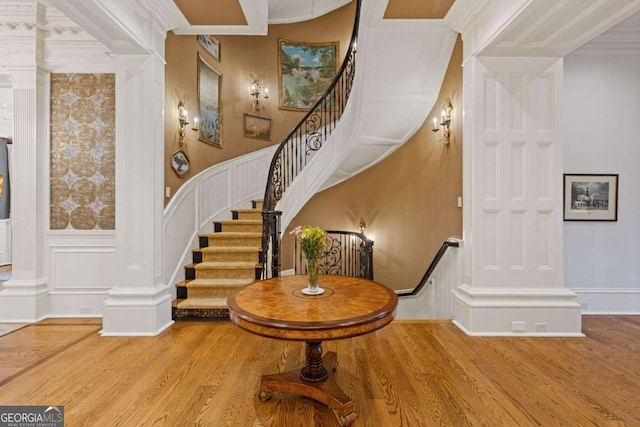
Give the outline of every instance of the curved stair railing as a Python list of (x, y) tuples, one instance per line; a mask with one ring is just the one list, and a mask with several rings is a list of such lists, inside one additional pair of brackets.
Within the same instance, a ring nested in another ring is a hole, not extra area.
[(361, 6), (361, 0), (357, 0), (352, 36), (343, 62), (332, 82), (323, 95), (279, 145), (272, 159), (268, 175), (262, 212), (263, 220), (263, 236), (262, 240), (263, 258), (263, 278), (280, 276), (280, 219), (282, 212), (275, 211), (276, 205), (286, 190), (306, 166), (334, 130), (347, 105), (355, 74), (357, 40)]
[[(319, 260), (319, 272), (322, 274), (330, 274), (364, 278), (365, 279), (373, 280), (373, 248), (374, 242), (361, 233), (355, 232), (335, 230), (326, 230), (327, 235), (331, 238), (331, 242)], [(296, 274), (306, 274), (304, 257), (297, 239), (295, 239), (295, 265), (294, 267)]]

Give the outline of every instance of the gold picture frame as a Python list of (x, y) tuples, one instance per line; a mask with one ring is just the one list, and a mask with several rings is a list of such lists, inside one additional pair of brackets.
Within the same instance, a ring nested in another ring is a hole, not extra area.
[(337, 71), (337, 59), (339, 55), (339, 41), (317, 43), (297, 42), (284, 39), (278, 39), (278, 71), (279, 109), (299, 111), (308, 111), (319, 100), (331, 83)]
[(271, 119), (263, 117), (248, 114), (244, 112), (244, 118), (243, 122), (244, 126), (244, 137), (249, 138), (267, 141), (271, 141)]
[(223, 127), (221, 103), (222, 74), (216, 70), (204, 60), (202, 56), (198, 52), (198, 86), (197, 90), (200, 120), (199, 140), (219, 148), (223, 148)]

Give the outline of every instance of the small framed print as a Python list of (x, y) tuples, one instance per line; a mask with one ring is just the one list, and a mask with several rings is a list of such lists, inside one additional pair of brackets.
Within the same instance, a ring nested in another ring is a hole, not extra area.
[(618, 183), (618, 174), (564, 174), (564, 221), (617, 221)]
[(244, 137), (268, 141), (272, 140), (271, 139), (271, 119), (247, 114), (245, 112), (244, 117)]
[(171, 166), (175, 173), (181, 178), (189, 172), (190, 168), (190, 162), (185, 152), (181, 149), (171, 154)]
[(197, 39), (200, 44), (215, 60), (220, 61), (220, 41), (213, 36), (209, 35), (197, 35)]

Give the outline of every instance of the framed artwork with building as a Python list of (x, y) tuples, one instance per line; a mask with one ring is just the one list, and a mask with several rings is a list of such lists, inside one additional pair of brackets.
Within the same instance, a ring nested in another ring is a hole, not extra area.
[(617, 221), (618, 183), (618, 174), (564, 174), (564, 221)]

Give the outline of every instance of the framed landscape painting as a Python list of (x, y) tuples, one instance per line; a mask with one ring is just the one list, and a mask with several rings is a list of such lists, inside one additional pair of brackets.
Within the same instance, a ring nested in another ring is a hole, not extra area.
[(222, 149), (222, 122), (221, 107), (220, 103), (221, 97), (222, 75), (212, 67), (198, 54), (198, 99), (200, 118), (200, 124), (199, 139), (204, 142), (208, 143)]
[(268, 141), (272, 140), (271, 139), (271, 120), (268, 118), (261, 117), (248, 114), (244, 113), (244, 137)]
[(220, 61), (220, 41), (213, 36), (209, 35), (197, 35), (197, 40), (201, 45), (215, 60)]
[(279, 69), (279, 109), (307, 111), (317, 102), (329, 86), (337, 71), (338, 42), (314, 43), (302, 43), (279, 39), (278, 59)]
[(564, 221), (617, 221), (618, 174), (564, 174)]

